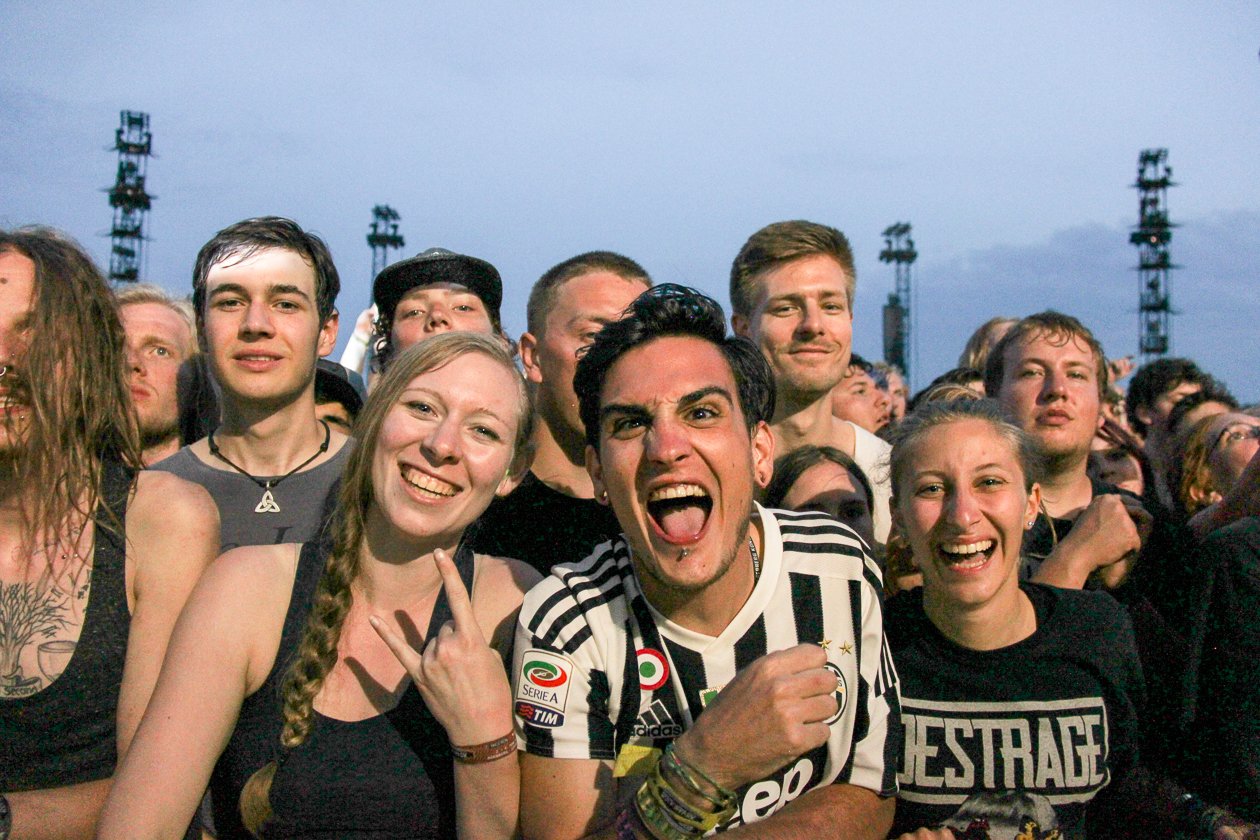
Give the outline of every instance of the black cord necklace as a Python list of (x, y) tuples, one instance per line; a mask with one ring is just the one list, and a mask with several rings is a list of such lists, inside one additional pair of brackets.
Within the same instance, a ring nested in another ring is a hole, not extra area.
[(263, 495), (254, 510), (255, 513), (277, 513), (281, 510), (271, 491), (283, 481), (308, 465), (329, 449), (331, 433), (329, 425), (324, 420), (318, 420), (325, 430), (325, 437), (317, 452), (282, 476), (265, 481), (256, 477), (233, 462), (223, 454), (215, 441), (213, 430), (208, 434), (208, 444), (211, 454), (228, 465), (263, 489)]

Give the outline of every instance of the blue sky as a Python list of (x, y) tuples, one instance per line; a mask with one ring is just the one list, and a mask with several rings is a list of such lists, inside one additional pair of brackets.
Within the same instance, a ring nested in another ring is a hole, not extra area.
[(1174, 235), (1174, 352), (1196, 358), (1247, 399), (1257, 398), (1260, 242), (1260, 5), (1253, 2), (867, 3), (670, 3), (610, 4), (0, 2), (0, 226), (40, 222), (67, 229), (105, 263), (110, 213), (102, 190), (113, 178), (112, 135), (123, 108), (151, 113), (157, 156), (148, 169), (153, 194), (146, 279), (184, 293), (196, 251), (218, 228), (249, 215), (285, 214), (327, 237), (342, 274), (343, 337), (370, 293), (370, 253), (364, 240), (373, 204), (389, 203), (401, 213), (408, 254), (436, 244), (490, 259), (505, 277), (504, 327), (519, 334), (529, 287), (545, 268), (580, 251), (606, 247), (636, 257), (658, 280), (690, 283), (725, 301), (729, 262), (747, 235), (770, 220), (807, 218), (832, 224), (849, 234), (859, 261), (855, 349), (871, 358), (880, 355), (880, 308), (893, 285), (892, 270), (877, 261), (883, 227), (906, 219), (914, 225), (918, 383), (952, 365), (971, 329), (994, 314), (1022, 315), (1051, 305), (1084, 318), (1114, 356), (1136, 347), (1136, 254), (1126, 236), (1137, 215), (1136, 158), (1143, 147), (1168, 147), (1177, 186), (1168, 195)]

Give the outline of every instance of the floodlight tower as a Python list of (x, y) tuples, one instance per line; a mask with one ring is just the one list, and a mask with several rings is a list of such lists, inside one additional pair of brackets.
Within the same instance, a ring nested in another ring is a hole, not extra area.
[(885, 361), (900, 368), (907, 382), (911, 382), (911, 341), (912, 337), (911, 296), (911, 264), (918, 258), (911, 235), (911, 224), (898, 222), (883, 230), (885, 245), (879, 256), (880, 262), (893, 263), (895, 268), (895, 291), (890, 295), (883, 309), (883, 344)]
[(1169, 246), (1174, 225), (1168, 220), (1166, 188), (1176, 185), (1171, 181), (1172, 169), (1167, 164), (1168, 149), (1146, 149), (1139, 154), (1137, 182), (1133, 185), (1139, 192), (1139, 223), (1130, 235), (1130, 242), (1139, 248), (1139, 349), (1144, 364), (1169, 352), (1171, 335), (1171, 270), (1177, 267), (1171, 263)]
[(111, 250), (109, 278), (116, 283), (137, 282), (140, 278), (145, 238), (144, 228), (147, 215), (154, 197), (147, 193), (145, 185), (148, 158), (152, 155), (152, 139), (149, 127), (149, 115), (141, 112), (121, 111), (120, 126), (116, 132), (114, 147), (118, 154), (118, 166), (115, 184), (108, 191), (110, 205), (114, 210), (111, 231)]
[(366, 238), (372, 252), (372, 280), (389, 264), (389, 249), (401, 249), (405, 244), (403, 236), (398, 233), (400, 215), (388, 205), (377, 205), (372, 209), (373, 220)]

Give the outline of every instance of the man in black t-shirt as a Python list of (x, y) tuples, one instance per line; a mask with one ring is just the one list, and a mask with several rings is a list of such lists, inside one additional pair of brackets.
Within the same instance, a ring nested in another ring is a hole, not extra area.
[(1005, 412), (1039, 442), (1048, 460), (1041, 480), (1043, 513), (1025, 540), (1026, 570), (1034, 580), (1070, 588), (1081, 588), (1095, 573), (1108, 587), (1121, 584), (1149, 529), (1150, 518), (1135, 498), (1112, 493), (1099, 493), (1086, 471), (1092, 440), (1102, 422), (1102, 398), (1108, 383), (1105, 355), (1091, 332), (1075, 318), (1048, 310), (1018, 321), (995, 347), (988, 360), (985, 373), (985, 390), (999, 401)]
[(645, 270), (631, 259), (611, 252), (588, 252), (551, 267), (534, 285), (528, 303), (528, 330), (519, 341), (525, 373), (536, 395), (535, 453), (530, 472), (512, 494), (493, 503), (470, 538), (473, 551), (519, 559), (530, 564), (546, 575), (556, 563), (576, 561), (587, 555), (594, 546), (615, 536), (621, 530), (610, 508), (595, 501), (592, 482), (584, 464), (585, 430), (580, 418), (572, 382), (578, 354), (605, 324), (618, 318), (635, 297), (652, 284)]

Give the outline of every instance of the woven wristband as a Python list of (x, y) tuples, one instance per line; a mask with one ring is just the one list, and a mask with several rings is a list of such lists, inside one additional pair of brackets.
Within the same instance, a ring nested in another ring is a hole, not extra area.
[(455, 760), (459, 763), (469, 765), (488, 763), (507, 757), (516, 751), (517, 747), (515, 732), (510, 732), (506, 735), (484, 743), (465, 746), (450, 745), (450, 749)]
[(680, 824), (673, 819), (654, 795), (649, 783), (645, 782), (639, 789), (635, 797), (636, 811), (645, 828), (657, 840), (689, 840), (700, 837), (704, 833), (692, 827)]
[[(737, 799), (736, 793), (719, 785), (714, 779), (695, 765), (681, 759), (674, 749), (674, 744), (670, 743), (665, 749), (661, 761), (696, 794), (712, 804), (720, 811), (734, 809)], [(717, 792), (717, 797), (703, 789), (695, 779), (696, 774)]]

